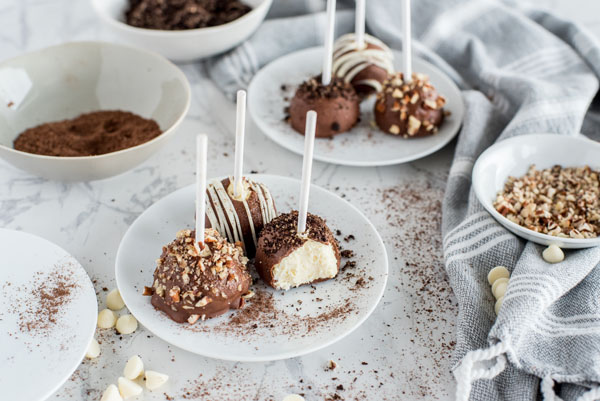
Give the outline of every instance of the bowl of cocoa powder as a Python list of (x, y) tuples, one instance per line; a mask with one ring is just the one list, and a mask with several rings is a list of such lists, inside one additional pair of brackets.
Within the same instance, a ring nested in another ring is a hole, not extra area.
[(160, 149), (174, 133), (186, 114), (190, 103), (190, 87), (185, 75), (176, 66), (160, 55), (125, 46), (101, 42), (73, 42), (51, 47), (16, 57), (0, 63), (0, 156), (13, 165), (37, 176), (64, 181), (96, 180), (120, 174), (138, 165)]
[(142, 48), (157, 52), (174, 61), (192, 61), (224, 52), (240, 44), (254, 32), (264, 19), (272, 4), (272, 0), (91, 0), (94, 9), (109, 31), (118, 39)]

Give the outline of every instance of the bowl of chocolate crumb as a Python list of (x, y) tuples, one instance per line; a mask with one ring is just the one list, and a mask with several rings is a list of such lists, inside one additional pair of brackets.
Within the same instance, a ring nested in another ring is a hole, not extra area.
[(0, 157), (17, 167), (38, 176), (63, 181), (95, 180), (117, 175), (135, 167), (163, 147), (185, 117), (190, 103), (190, 87), (185, 75), (176, 66), (160, 55), (120, 45), (101, 42), (71, 42), (22, 55), (0, 63), (0, 81), (6, 82), (0, 90)]
[[(564, 248), (583, 248), (600, 246), (600, 144), (581, 135), (533, 134), (519, 136), (500, 141), (483, 152), (474, 165), (472, 181), (476, 196), (485, 209), (504, 227), (520, 237), (542, 245), (554, 244)], [(510, 234), (501, 232), (502, 228), (481, 218), (471, 226), (480, 230), (478, 238), (498, 243), (500, 239), (510, 239)]]
[(185, 62), (207, 57), (224, 52), (243, 42), (255, 31), (264, 19), (272, 3), (272, 0), (91, 0), (94, 9), (109, 31), (119, 39), (136, 46), (157, 52), (174, 61)]

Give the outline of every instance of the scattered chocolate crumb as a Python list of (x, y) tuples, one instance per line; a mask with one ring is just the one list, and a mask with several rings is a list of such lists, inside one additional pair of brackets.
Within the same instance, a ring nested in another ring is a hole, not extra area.
[(341, 251), (341, 256), (345, 258), (350, 258), (354, 257), (354, 252), (351, 250), (348, 249)]

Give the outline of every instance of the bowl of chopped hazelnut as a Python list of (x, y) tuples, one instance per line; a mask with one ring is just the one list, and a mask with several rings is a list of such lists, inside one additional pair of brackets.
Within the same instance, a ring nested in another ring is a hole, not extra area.
[(474, 166), (472, 180), (475, 193), (483, 207), (503, 226), (517, 235), (534, 242), (545, 245), (555, 244), (563, 248), (584, 248), (600, 245), (600, 144), (583, 136), (572, 136), (552, 134), (535, 134), (515, 137), (498, 142), (481, 154)]
[(191, 61), (227, 51), (247, 39), (261, 24), (270, 8), (273, 0), (184, 0), (91, 0), (94, 10), (109, 31), (117, 38), (133, 45), (159, 53), (174, 61)]

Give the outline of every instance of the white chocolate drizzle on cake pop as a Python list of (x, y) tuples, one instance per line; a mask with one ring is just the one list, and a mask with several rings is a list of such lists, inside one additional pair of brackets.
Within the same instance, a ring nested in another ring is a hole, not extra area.
[[(335, 42), (333, 54), (333, 71), (335, 75), (342, 78), (349, 83), (362, 71), (371, 65), (375, 65), (385, 70), (390, 74), (394, 72), (393, 58), (393, 54), (387, 45), (380, 40), (370, 35), (365, 34), (365, 47), (361, 49), (357, 49), (357, 44), (354, 32), (342, 36)], [(357, 85), (367, 85), (372, 87), (379, 92), (382, 88), (381, 83), (374, 79), (366, 79), (352, 84)], [(369, 44), (379, 48), (368, 48)]]
[[(226, 189), (221, 180), (213, 180), (210, 184), (207, 189), (208, 194), (206, 214), (211, 224), (216, 230), (224, 235), (233, 242), (241, 242), (246, 247), (241, 221), (232, 201), (233, 193), (233, 188), (232, 184)], [(249, 197), (248, 191), (256, 192), (260, 209), (263, 226), (276, 217), (276, 211), (274, 201), (268, 189), (263, 185), (243, 178), (243, 193), (239, 200), (243, 204), (246, 216), (251, 232), (255, 247), (257, 243), (257, 235), (251, 211), (247, 201)], [(229, 177), (230, 182), (233, 183), (233, 177)]]

